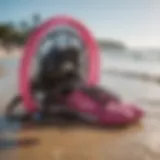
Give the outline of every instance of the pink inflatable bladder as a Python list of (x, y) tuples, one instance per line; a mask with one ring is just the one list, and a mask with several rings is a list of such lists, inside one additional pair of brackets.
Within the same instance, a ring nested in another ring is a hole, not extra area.
[(19, 76), (19, 88), (25, 108), (29, 113), (35, 112), (37, 109), (38, 104), (37, 104), (36, 100), (32, 97), (31, 92), (31, 84), (30, 77), (29, 75), (32, 68), (31, 67), (31, 62), (39, 47), (40, 47), (40, 43), (41, 41), (50, 30), (54, 30), (57, 26), (64, 25), (69, 25), (79, 33), (80, 37), (84, 42), (86, 46), (88, 59), (88, 71), (87, 84), (90, 85), (94, 85), (98, 83), (99, 79), (99, 73), (100, 67), (99, 62), (100, 60), (99, 55), (99, 49), (95, 39), (89, 30), (82, 23), (75, 19), (68, 16), (57, 16), (50, 19), (41, 25), (34, 31), (31, 34), (24, 48), (24, 52), (20, 63)]
[[(88, 121), (96, 123), (102, 125), (109, 125), (113, 126), (122, 125), (128, 125), (137, 122), (143, 117), (144, 113), (140, 108), (134, 105), (130, 104), (125, 104), (120, 101), (117, 99), (113, 98), (109, 95), (106, 94), (104, 98), (103, 96), (102, 99), (97, 101), (97, 96), (96, 98), (92, 98), (92, 97), (85, 93), (81, 90), (79, 90), (72, 92), (66, 99), (66, 103), (68, 107), (69, 108), (73, 111), (80, 114), (81, 117)], [(106, 102), (102, 102), (105, 100), (106, 98)]]

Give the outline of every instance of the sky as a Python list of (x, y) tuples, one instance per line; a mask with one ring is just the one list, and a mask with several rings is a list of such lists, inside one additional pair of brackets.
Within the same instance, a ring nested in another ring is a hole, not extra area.
[(93, 33), (96, 36), (100, 38), (109, 38), (122, 41), (127, 45), (131, 47), (156, 47), (160, 48), (160, 0), (13, 0), (0, 0), (0, 23), (11, 21), (19, 22), (21, 20), (25, 19), (29, 20), (30, 16), (35, 13), (40, 13), (44, 20), (52, 16), (60, 14), (66, 14), (74, 17), (79, 19), (87, 25)]

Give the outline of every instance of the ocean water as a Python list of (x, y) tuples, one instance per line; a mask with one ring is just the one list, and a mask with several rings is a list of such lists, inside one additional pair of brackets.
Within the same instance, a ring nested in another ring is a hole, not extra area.
[(160, 52), (158, 57), (158, 54), (154, 52), (149, 54), (149, 56), (146, 52), (146, 54), (136, 54), (131, 52), (117, 53), (112, 53), (104, 52), (101, 56), (101, 60), (103, 67), (102, 67), (105, 71), (107, 68), (107, 70), (111, 69), (117, 71), (124, 72), (128, 72), (136, 74), (145, 74), (151, 77), (160, 77)]
[[(101, 54), (101, 70), (100, 85), (104, 86), (106, 89), (110, 90), (119, 96), (126, 101), (130, 101), (139, 104), (143, 106), (149, 105), (160, 106), (160, 84), (155, 81), (153, 77), (160, 77), (160, 60), (152, 55), (151, 59), (147, 58), (150, 56), (143, 57), (142, 55), (133, 55), (126, 53), (110, 53), (106, 52)], [(3, 96), (8, 96), (10, 100), (13, 95), (17, 93), (17, 71), (19, 63), (19, 59), (15, 58), (10, 58), (12, 59), (0, 60), (0, 65), (3, 65), (8, 71), (6, 76), (0, 79), (0, 94), (2, 95), (0, 98), (1, 104), (3, 100), (5, 105), (6, 102), (6, 97), (4, 101)], [(146, 80), (140, 76), (135, 78), (134, 76), (130, 77), (118, 73), (126, 73), (124, 72), (138, 74), (140, 75), (144, 73), (150, 77), (150, 80)], [(111, 71), (115, 71), (113, 75)]]
[[(159, 133), (160, 93), (160, 84), (151, 79), (150, 81), (143, 79), (140, 77), (128, 77), (118, 73), (120, 72), (141, 73), (145, 73), (151, 77), (156, 75), (158, 78), (160, 75), (160, 64), (157, 59), (148, 60), (146, 59), (135, 59), (131, 56), (125, 55), (122, 56), (118, 55), (112, 55), (104, 52), (101, 56), (101, 78), (100, 85), (109, 90), (120, 96), (124, 101), (128, 101), (133, 102), (137, 104), (145, 110), (150, 110), (146, 113), (151, 115), (148, 119), (148, 121), (146, 117), (144, 124), (144, 129), (139, 131), (140, 130), (129, 130), (129, 134), (126, 134), (126, 132), (119, 132), (122, 134), (115, 134), (114, 135), (115, 131), (112, 136), (106, 132), (105, 142), (101, 144), (96, 142), (100, 141), (100, 137), (104, 137), (104, 130), (96, 133), (93, 131), (88, 132), (87, 128), (87, 134), (89, 133), (94, 140), (98, 138), (98, 141), (92, 141), (100, 148), (104, 151), (105, 155), (103, 156), (112, 157), (118, 159), (124, 159), (124, 157), (130, 157), (130, 152), (135, 153), (132, 155), (133, 159), (145, 159), (146, 157), (150, 159), (158, 159), (159, 155)], [(0, 78), (0, 115), (2, 107), (4, 109), (6, 105), (10, 100), (17, 92), (17, 87), (18, 83), (17, 78), (17, 71), (19, 63), (19, 59), (11, 58), (13, 59), (0, 60), (0, 64), (9, 71), (7, 73), (4, 77)], [(13, 148), (17, 143), (18, 132), (21, 126), (19, 123), (12, 124), (8, 124), (5, 120), (0, 118), (0, 149), (9, 149), (5, 152), (1, 152), (0, 159), (17, 159), (18, 154), (11, 152)], [(110, 143), (107, 138), (117, 139), (117, 143)], [(86, 134), (85, 129), (81, 128), (80, 132)], [(104, 150), (103, 148), (108, 146), (108, 141), (110, 147)], [(114, 74), (109, 73), (110, 69), (114, 71)], [(54, 136), (54, 132), (50, 134)], [(83, 142), (84, 140), (82, 137), (81, 139)], [(43, 136), (43, 130), (41, 135)], [(96, 134), (97, 138), (94, 138)], [(101, 151), (99, 155), (102, 155)], [(75, 136), (77, 134), (75, 131)], [(105, 146), (106, 141), (107, 145)], [(96, 154), (99, 152), (95, 152)], [(46, 136), (46, 129), (45, 134)]]
[[(143, 106), (159, 106), (160, 104), (160, 83), (156, 81), (155, 80), (160, 77), (160, 59), (158, 59), (158, 57), (157, 53), (152, 53), (150, 58), (148, 54), (144, 55), (146, 54), (135, 55), (130, 53), (106, 53), (106, 52), (101, 55), (101, 85), (103, 85), (107, 88), (116, 93), (124, 99), (124, 100), (133, 102), (139, 104)], [(126, 76), (122, 73), (129, 73), (134, 76)], [(145, 74), (146, 78), (144, 76)]]

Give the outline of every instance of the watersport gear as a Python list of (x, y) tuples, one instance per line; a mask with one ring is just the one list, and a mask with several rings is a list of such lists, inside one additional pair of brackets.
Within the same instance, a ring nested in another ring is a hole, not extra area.
[[(46, 109), (45, 102), (41, 107), (45, 110), (41, 110), (41, 115), (39, 115), (39, 111), (38, 109), (40, 104), (35, 99), (32, 94), (31, 79), (30, 80), (31, 63), (39, 49), (41, 44), (41, 40), (51, 31), (55, 31), (56, 27), (62, 25), (67, 25), (75, 29), (84, 43), (86, 48), (87, 60), (88, 68), (88, 74), (84, 83), (64, 94), (61, 93), (51, 94), (51, 99), (58, 104), (62, 105), (65, 109), (74, 114), (78, 115), (82, 118), (88, 121), (104, 125), (125, 125), (133, 123), (139, 121), (143, 117), (144, 113), (142, 110), (135, 105), (131, 104), (126, 104), (121, 101), (118, 97), (105, 90), (104, 90), (97, 86), (99, 81), (100, 65), (99, 60), (100, 53), (96, 42), (92, 35), (85, 26), (78, 21), (70, 17), (66, 16), (58, 16), (52, 18), (38, 27), (31, 35), (24, 49), (24, 53), (22, 59), (20, 63), (19, 78), (19, 90), (20, 94), (8, 107), (8, 115), (11, 115), (15, 105), (22, 101), (25, 108), (27, 112), (27, 117), (35, 114), (35, 119), (41, 119)], [(53, 91), (49, 83), (49, 88), (51, 88), (51, 92)], [(46, 74), (46, 68), (44, 67), (45, 72)], [(66, 83), (65, 86), (69, 86)], [(62, 60), (64, 57), (62, 55)], [(72, 87), (74, 85), (71, 83)], [(48, 60), (46, 63), (48, 64)], [(39, 78), (40, 80), (43, 78)]]
[(26, 108), (27, 111), (31, 113), (37, 110), (37, 103), (34, 99), (31, 94), (31, 87), (29, 74), (31, 67), (30, 69), (32, 59), (37, 52), (37, 50), (39, 47), (41, 41), (44, 37), (51, 29), (54, 30), (57, 26), (62, 25), (68, 25), (72, 27), (77, 31), (84, 42), (86, 46), (89, 59), (88, 58), (89, 72), (87, 82), (89, 85), (93, 84), (93, 85), (98, 83), (99, 79), (99, 50), (96, 42), (92, 35), (85, 26), (78, 21), (70, 17), (66, 16), (58, 16), (52, 18), (38, 27), (31, 35), (29, 39), (24, 48), (24, 53), (22, 59), (20, 63), (19, 80), (19, 86), (20, 94), (23, 100), (23, 103)]
[(105, 91), (99, 87), (94, 86), (88, 87), (85, 86), (78, 89), (74, 91), (70, 94), (65, 97), (66, 102), (66, 106), (80, 115), (81, 117), (86, 119), (90, 121), (93, 121), (100, 124), (111, 125), (125, 125), (138, 121), (144, 115), (143, 111), (136, 106), (131, 104), (125, 104), (120, 101), (115, 95), (108, 93), (110, 92)]

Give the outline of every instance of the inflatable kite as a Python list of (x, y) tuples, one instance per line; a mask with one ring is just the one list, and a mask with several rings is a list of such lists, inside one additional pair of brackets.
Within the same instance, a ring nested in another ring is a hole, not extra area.
[[(68, 26), (74, 29), (77, 34), (81, 40), (86, 49), (86, 53), (88, 58), (87, 61), (87, 72), (85, 84), (77, 89), (68, 94), (64, 96), (60, 96), (58, 100), (61, 104), (62, 102), (66, 108), (74, 113), (78, 113), (82, 117), (89, 121), (93, 121), (100, 124), (109, 125), (120, 125), (129, 124), (138, 121), (143, 115), (143, 111), (135, 106), (136, 105), (122, 103), (116, 96), (111, 94), (97, 86), (99, 82), (100, 68), (100, 52), (97, 44), (95, 39), (91, 33), (83, 24), (76, 20), (70, 17), (66, 16), (58, 16), (52, 18), (46, 22), (41, 25), (32, 32), (27, 43), (24, 48), (24, 52), (20, 63), (19, 80), (19, 87), (20, 95), (22, 98), (23, 104), (28, 113), (30, 114), (38, 112), (38, 103), (36, 99), (32, 96), (31, 91), (31, 82), (30, 73), (32, 69), (32, 63), (33, 59), (38, 52), (39, 49), (42, 44), (42, 42), (49, 33), (53, 32), (60, 26)], [(56, 36), (56, 34), (53, 35)]]

